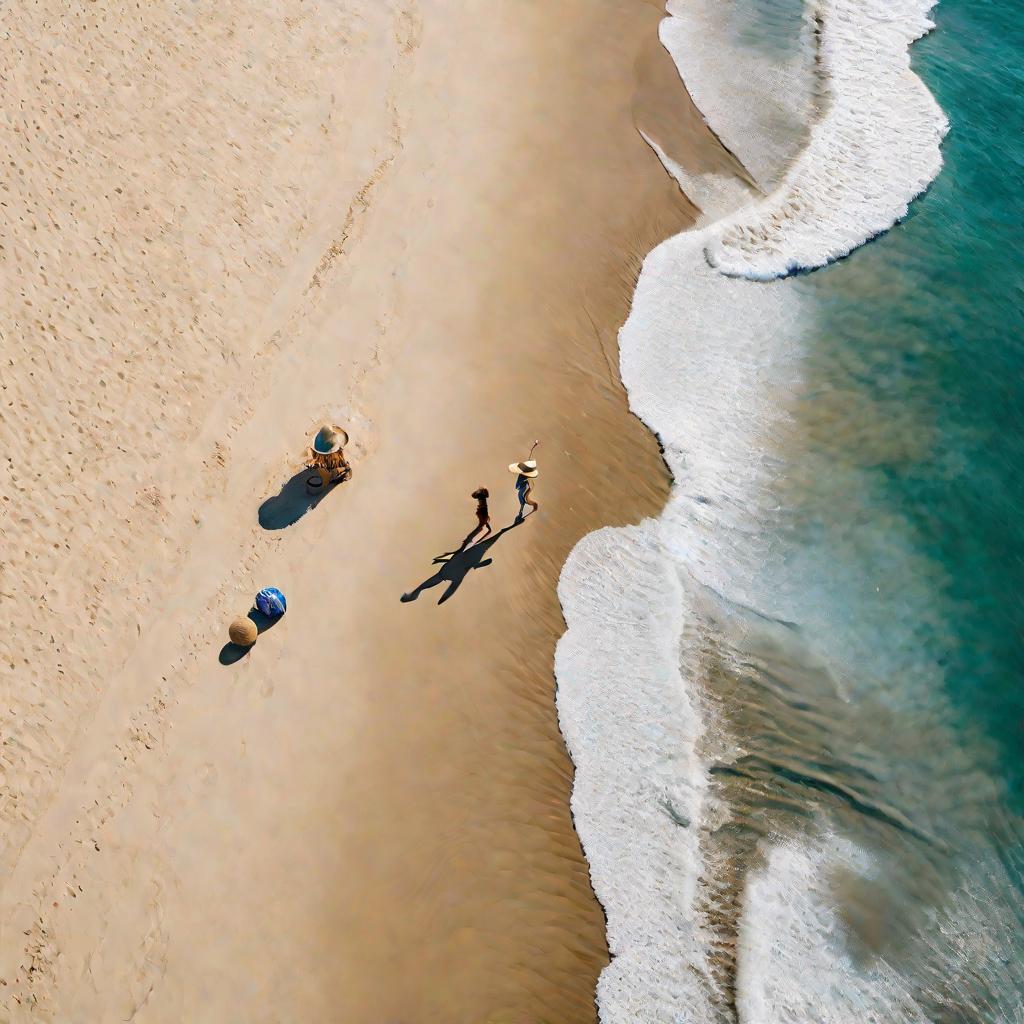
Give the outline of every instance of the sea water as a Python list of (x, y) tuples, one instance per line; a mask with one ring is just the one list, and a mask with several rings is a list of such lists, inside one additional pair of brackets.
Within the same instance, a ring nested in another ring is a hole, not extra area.
[(647, 259), (621, 340), (623, 377), (634, 409), (659, 435), (676, 484), (662, 518), (631, 529), (600, 531), (581, 542), (564, 569), (560, 591), (569, 629), (558, 649), (559, 715), (577, 770), (573, 808), (608, 924), (612, 960), (597, 991), (603, 1021), (1024, 1021), (1024, 859), (1022, 829), (1024, 448), (1024, 274), (1016, 257), (1024, 181), (1024, 8), (1010, 0), (944, 0), (927, 37), (929, 4), (910, 0), (768, 4), (763, 0), (673, 0), (661, 35), (710, 125), (751, 171), (748, 201), (659, 246)]

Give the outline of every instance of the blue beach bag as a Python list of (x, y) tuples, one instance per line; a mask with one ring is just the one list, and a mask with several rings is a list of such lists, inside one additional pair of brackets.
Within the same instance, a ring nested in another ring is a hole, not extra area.
[(261, 590), (256, 594), (255, 605), (259, 612), (269, 617), (276, 617), (284, 614), (287, 607), (284, 594), (277, 588), (269, 587)]

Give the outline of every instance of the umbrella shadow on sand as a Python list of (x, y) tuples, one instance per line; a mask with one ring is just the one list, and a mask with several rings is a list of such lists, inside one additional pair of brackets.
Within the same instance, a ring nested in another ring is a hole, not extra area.
[(521, 525), (522, 520), (518, 520), (479, 542), (464, 549), (445, 553), (433, 559), (435, 564), (441, 563), (442, 567), (432, 576), (423, 581), (413, 590), (402, 595), (400, 600), (404, 603), (415, 601), (423, 590), (430, 589), (444, 584), (448, 584), (446, 589), (438, 601), (439, 605), (451, 598), (459, 588), (471, 570), (491, 566), (493, 559), (484, 557), (491, 548), (509, 531)]
[(292, 525), (317, 506), (327, 495), (335, 490), (341, 481), (330, 484), (324, 488), (322, 494), (310, 494), (307, 489), (306, 482), (309, 478), (318, 476), (315, 470), (304, 468), (285, 483), (278, 494), (264, 501), (259, 508), (258, 517), (260, 526), (267, 531), (284, 529)]
[[(232, 665), (244, 658), (252, 650), (254, 645), (248, 647), (229, 642), (221, 649), (218, 661), (223, 665)], [(254, 607), (248, 613), (247, 617), (256, 625), (258, 636), (272, 628), (284, 616), (267, 616)]]

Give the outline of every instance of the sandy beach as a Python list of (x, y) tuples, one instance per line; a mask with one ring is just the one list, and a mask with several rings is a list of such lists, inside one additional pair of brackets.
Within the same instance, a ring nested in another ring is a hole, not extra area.
[[(4, 116), (2, 443), (2, 665), (0, 1008), (9, 1021), (575, 1022), (594, 1021), (594, 982), (607, 957), (602, 918), (569, 813), (571, 773), (554, 714), (553, 646), (564, 627), (554, 585), (569, 550), (584, 533), (657, 513), (669, 486), (655, 440), (629, 412), (617, 374), (616, 340), (642, 256), (696, 215), (637, 130), (637, 121), (671, 126), (673, 157), (693, 167), (730, 168), (656, 44), (661, 5), (635, 0), (525, 4), (227, 2), (209, 10), (96, 2), (71, 15), (48, 1), (5, 17)], [(305, 514), (294, 500), (305, 447), (324, 420), (348, 429), (354, 476)], [(287, 593), (290, 611), (241, 662), (220, 663), (228, 625), (269, 584)], [(496, 535), (448, 564), (446, 577), (404, 602), (473, 526), (472, 489), (488, 486)], [(539, 438), (538, 513), (513, 526), (517, 504), (507, 467)]]

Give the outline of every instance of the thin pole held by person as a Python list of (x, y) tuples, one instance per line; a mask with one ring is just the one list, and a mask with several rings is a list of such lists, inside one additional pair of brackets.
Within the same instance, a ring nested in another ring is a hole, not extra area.
[(508, 470), (516, 475), (515, 487), (519, 501), (519, 511), (516, 517), (516, 522), (521, 522), (525, 516), (525, 509), (528, 504), (531, 508), (531, 512), (536, 512), (539, 508), (539, 504), (532, 496), (532, 481), (538, 477), (539, 473), (537, 463), (532, 457), (535, 450), (539, 444), (539, 440), (535, 440), (526, 459), (509, 465)]

